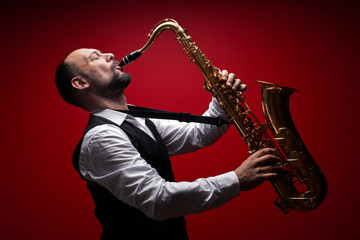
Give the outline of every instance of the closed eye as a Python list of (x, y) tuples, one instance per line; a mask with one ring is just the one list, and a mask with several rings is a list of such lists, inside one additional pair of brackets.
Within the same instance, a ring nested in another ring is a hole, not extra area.
[(89, 57), (90, 59), (90, 61), (92, 61), (100, 59), (101, 53), (102, 55), (101, 51), (95, 51), (91, 53)]

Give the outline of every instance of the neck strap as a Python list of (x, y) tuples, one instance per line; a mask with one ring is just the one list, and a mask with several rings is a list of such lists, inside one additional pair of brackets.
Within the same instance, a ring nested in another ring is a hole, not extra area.
[(214, 125), (218, 126), (218, 127), (223, 125), (224, 124), (229, 124), (231, 123), (225, 120), (220, 117), (210, 117), (197, 115), (193, 115), (189, 113), (175, 112), (166, 111), (135, 106), (128, 105), (130, 106), (128, 106), (130, 110), (119, 110), (119, 111), (133, 116), (134, 117), (154, 118), (159, 119), (177, 120), (180, 122), (195, 122)]

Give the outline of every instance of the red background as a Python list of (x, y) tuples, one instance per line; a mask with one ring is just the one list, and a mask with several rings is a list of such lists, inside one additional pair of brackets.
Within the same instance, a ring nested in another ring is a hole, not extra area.
[[(312, 212), (283, 214), (272, 203), (276, 195), (270, 184), (265, 183), (253, 191), (245, 192), (221, 208), (203, 213), (187, 216), (189, 234), (192, 240), (201, 239), (358, 239), (359, 198), (357, 185), (359, 164), (359, 142), (358, 137), (359, 109), (358, 105), (359, 87), (359, 7), (355, 1), (186, 1), (103, 1), (76, 1), (63, 1), (39, 4), (32, 2), (1, 3), (1, 57), (0, 88), (1, 118), (0, 229), (0, 239), (99, 239), (101, 228), (93, 214), (93, 204), (85, 185), (71, 166), (72, 149), (81, 136), (89, 113), (64, 103), (57, 93), (53, 77), (57, 65), (69, 51), (82, 47), (90, 47), (114, 53), (117, 59), (142, 46), (147, 40), (147, 35), (155, 23), (166, 17), (174, 18), (184, 27), (215, 66), (232, 71), (247, 84), (246, 101), (262, 121), (259, 85), (254, 81), (261, 80), (290, 86), (302, 90), (291, 98), (291, 109), (294, 122), (307, 147), (327, 177), (329, 188), (327, 197), (322, 205)], [(201, 114), (207, 107), (210, 97), (202, 88), (202, 77), (195, 65), (188, 62), (173, 33), (169, 31), (163, 33), (146, 53), (126, 70), (134, 76), (127, 93), (128, 103), (167, 110)], [(247, 149), (233, 126), (225, 136), (214, 145), (198, 152), (172, 158), (177, 180), (193, 180), (233, 170), (247, 157)]]

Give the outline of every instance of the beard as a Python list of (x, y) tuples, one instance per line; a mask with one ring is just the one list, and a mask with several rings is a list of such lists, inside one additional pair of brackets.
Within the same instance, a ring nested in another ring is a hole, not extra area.
[(113, 78), (110, 81), (107, 86), (107, 90), (114, 90), (118, 91), (119, 90), (123, 92), (127, 87), (130, 83), (132, 79), (132, 76), (128, 73), (122, 72), (122, 74), (121, 75), (117, 74), (114, 74)]
[(118, 96), (118, 95), (123, 93), (130, 83), (132, 79), (132, 76), (128, 73), (122, 72), (122, 74), (115, 73), (114, 75), (107, 84), (102, 84), (96, 81), (92, 81), (92, 83), (98, 94), (106, 98), (112, 98)]

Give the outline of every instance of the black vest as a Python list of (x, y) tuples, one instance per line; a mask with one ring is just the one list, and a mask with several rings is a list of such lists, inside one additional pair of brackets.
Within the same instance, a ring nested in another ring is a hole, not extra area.
[[(172, 240), (179, 239), (183, 240), (187, 238), (186, 226), (184, 217), (180, 217), (162, 221), (153, 220), (149, 218), (139, 210), (126, 204), (119, 200), (106, 189), (96, 183), (91, 181), (87, 181), (87, 186), (92, 196), (96, 206), (94, 212), (102, 226), (103, 232), (101, 236), (101, 240), (116, 239), (163, 239)], [(84, 135), (92, 128), (98, 125), (107, 124), (112, 124), (121, 128), (129, 137), (133, 145), (139, 152), (141, 157), (145, 159), (147, 163), (157, 170), (161, 177), (168, 181), (174, 181), (174, 178), (168, 153), (164, 144), (155, 126), (150, 120), (146, 119), (146, 124), (152, 132), (156, 140), (155, 141), (145, 133), (131, 124), (125, 121), (120, 126), (111, 121), (101, 117), (90, 115), (89, 122), (85, 130)], [(80, 149), (83, 139), (83, 137), (74, 150), (73, 159), (74, 168), (79, 172), (79, 157)]]

